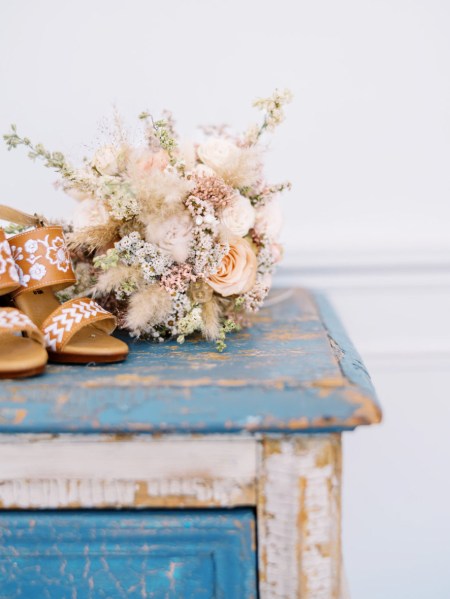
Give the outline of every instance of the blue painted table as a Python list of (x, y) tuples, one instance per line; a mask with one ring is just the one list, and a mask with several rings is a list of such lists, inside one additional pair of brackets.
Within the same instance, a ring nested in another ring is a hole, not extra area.
[(0, 395), (0, 599), (13, 597), (62, 599), (75, 597), (210, 598), (249, 599), (258, 595), (264, 599), (329, 599), (342, 597), (340, 523), (341, 463), (341, 432), (380, 421), (380, 411), (368, 373), (325, 298), (302, 290), (275, 290), (268, 306), (255, 317), (254, 326), (231, 337), (226, 352), (219, 355), (210, 344), (193, 339), (183, 345), (132, 343), (130, 359), (124, 364), (98, 367), (50, 366), (46, 375), (31, 380), (2, 382)]

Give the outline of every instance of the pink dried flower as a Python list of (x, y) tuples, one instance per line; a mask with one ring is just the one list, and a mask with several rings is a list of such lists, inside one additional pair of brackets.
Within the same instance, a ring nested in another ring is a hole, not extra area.
[(223, 208), (227, 206), (232, 202), (236, 192), (233, 188), (225, 183), (221, 178), (213, 176), (202, 176), (194, 175), (192, 178), (196, 186), (191, 194), (195, 195), (198, 198), (208, 202), (217, 208)]
[(188, 264), (184, 263), (174, 265), (170, 270), (161, 277), (160, 284), (169, 294), (174, 295), (178, 293), (187, 291), (190, 283), (196, 280), (195, 276), (192, 272), (192, 267)]

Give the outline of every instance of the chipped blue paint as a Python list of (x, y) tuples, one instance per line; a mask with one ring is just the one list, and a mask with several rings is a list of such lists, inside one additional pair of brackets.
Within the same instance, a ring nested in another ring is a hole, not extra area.
[(329, 337), (330, 343), (336, 347), (336, 351), (340, 354), (340, 366), (344, 374), (349, 381), (369, 395), (373, 392), (373, 388), (369, 374), (364, 364), (360, 355), (351, 342), (338, 316), (333, 308), (324, 294), (316, 292), (314, 298), (321, 314), (326, 316), (323, 321)]
[(0, 432), (120, 432), (178, 433), (275, 432), (296, 432), (345, 430), (379, 421), (380, 411), (371, 381), (359, 357), (325, 299), (303, 290), (296, 290), (291, 298), (263, 310), (255, 317), (254, 326), (230, 337), (228, 349), (222, 354), (216, 352), (213, 345), (203, 341), (187, 341), (183, 346), (173, 342), (162, 344), (132, 342), (130, 359), (124, 364), (93, 367), (52, 365), (43, 377), (19, 381), (2, 381), (0, 389)]
[(256, 598), (256, 564), (254, 530), (254, 515), (250, 509), (235, 510), (172, 511), (156, 510), (133, 512), (0, 512), (0, 597), (11, 599), (70, 599), (74, 597), (89, 599), (112, 598), (143, 599), (219, 599)]

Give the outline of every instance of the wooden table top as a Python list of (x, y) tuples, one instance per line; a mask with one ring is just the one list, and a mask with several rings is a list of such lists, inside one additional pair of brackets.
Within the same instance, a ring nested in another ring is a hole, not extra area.
[(359, 425), (377, 423), (382, 416), (368, 372), (325, 297), (305, 290), (274, 289), (267, 307), (254, 317), (254, 327), (229, 336), (227, 349), (222, 353), (216, 352), (214, 344), (194, 339), (179, 345), (175, 341), (159, 344), (129, 340), (131, 352), (128, 360), (122, 364), (98, 366), (49, 365), (45, 376), (20, 381), (1, 381), (0, 386), (0, 432), (57, 433), (61, 432), (94, 433), (195, 433), (204, 434), (246, 432), (280, 432), (287, 433), (349, 430)]

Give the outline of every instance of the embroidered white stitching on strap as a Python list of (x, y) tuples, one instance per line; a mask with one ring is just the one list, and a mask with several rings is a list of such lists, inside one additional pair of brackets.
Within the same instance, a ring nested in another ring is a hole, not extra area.
[(53, 351), (57, 351), (57, 346), (63, 342), (64, 337), (70, 334), (74, 326), (86, 319), (86, 324), (99, 314), (105, 314), (109, 315), (109, 312), (105, 310), (98, 304), (92, 300), (86, 301), (80, 300), (72, 303), (68, 307), (60, 309), (51, 320), (50, 324), (46, 326), (43, 331), (45, 340), (46, 347)]
[(0, 329), (10, 329), (21, 330), (32, 329), (39, 333), (39, 330), (34, 323), (30, 320), (28, 316), (18, 310), (0, 310)]

